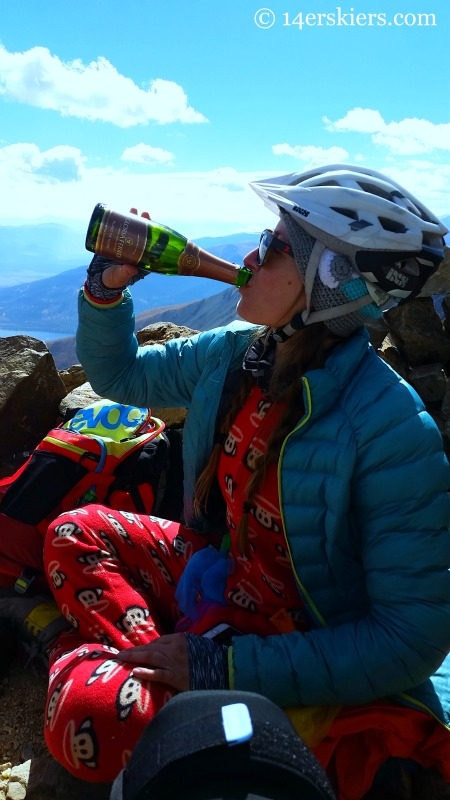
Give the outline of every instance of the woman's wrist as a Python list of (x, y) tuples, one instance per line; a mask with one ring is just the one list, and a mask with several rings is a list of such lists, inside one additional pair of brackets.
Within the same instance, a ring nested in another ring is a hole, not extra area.
[(107, 286), (103, 281), (103, 276), (106, 270), (112, 266), (118, 267), (117, 262), (112, 261), (102, 256), (95, 254), (88, 267), (85, 288), (90, 298), (96, 301), (108, 302), (115, 301), (120, 297), (126, 284), (126, 279), (122, 286), (114, 287)]
[(93, 292), (89, 280), (86, 281), (83, 287), (83, 291), (85, 298), (90, 305), (99, 308), (109, 308), (117, 306), (122, 302), (123, 296), (123, 291), (115, 290), (115, 293), (109, 297), (99, 297), (97, 293)]

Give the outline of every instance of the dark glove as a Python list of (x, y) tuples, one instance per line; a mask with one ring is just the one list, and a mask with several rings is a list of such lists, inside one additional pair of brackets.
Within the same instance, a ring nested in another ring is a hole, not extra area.
[(219, 644), (210, 639), (189, 632), (186, 636), (188, 648), (190, 681), (190, 690), (229, 689), (228, 652), (228, 646)]
[(107, 267), (122, 263), (96, 254), (93, 258), (88, 268), (87, 273), (86, 288), (89, 294), (97, 299), (106, 300), (111, 300), (117, 298), (126, 287), (133, 284), (144, 277), (144, 273), (139, 272), (138, 274), (131, 276), (125, 285), (121, 287), (111, 288), (105, 286), (102, 279), (102, 274)]

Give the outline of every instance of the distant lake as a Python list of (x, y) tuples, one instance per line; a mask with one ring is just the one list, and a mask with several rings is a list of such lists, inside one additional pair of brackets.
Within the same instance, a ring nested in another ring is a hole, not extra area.
[(0, 338), (4, 338), (12, 336), (25, 335), (38, 339), (45, 342), (57, 339), (67, 338), (76, 334), (64, 333), (58, 332), (58, 333), (46, 331), (26, 330), (8, 330), (0, 328)]

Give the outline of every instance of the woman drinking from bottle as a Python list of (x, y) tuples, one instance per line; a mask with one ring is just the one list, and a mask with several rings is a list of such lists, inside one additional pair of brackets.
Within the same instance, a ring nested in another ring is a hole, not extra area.
[(79, 305), (78, 354), (95, 391), (113, 400), (143, 406), (183, 406), (189, 410), (184, 430), (184, 522), (114, 512), (95, 504), (60, 516), (51, 526), (44, 546), (47, 569), (56, 602), (72, 626), (53, 643), (46, 729), (48, 749), (74, 774), (87, 780), (111, 780), (123, 765), (150, 718), (173, 693), (189, 690), (233, 688), (261, 693), (286, 710), (329, 774), (340, 800), (391, 796), (431, 768), (450, 781), (450, 734), (448, 728), (448, 653), (450, 646), (450, 605), (449, 468), (439, 432), (413, 389), (375, 354), (364, 324), (379, 318), (388, 305), (416, 296), (443, 258), (444, 225), (415, 197), (387, 177), (362, 167), (334, 165), (254, 183), (252, 187), (278, 217), (274, 230), (263, 231), (258, 247), (243, 259), (253, 277), (239, 290), (238, 323), (159, 345), (137, 348), (129, 283), (137, 276), (136, 267), (93, 260)]

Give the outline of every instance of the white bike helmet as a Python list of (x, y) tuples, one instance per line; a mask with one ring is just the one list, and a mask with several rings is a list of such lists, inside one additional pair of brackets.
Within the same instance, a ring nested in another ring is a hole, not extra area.
[(346, 256), (364, 279), (374, 300), (386, 296), (402, 300), (417, 296), (428, 278), (435, 272), (444, 256), (444, 236), (448, 231), (441, 221), (408, 191), (386, 176), (364, 167), (337, 164), (320, 167), (301, 173), (293, 173), (250, 183), (251, 186), (269, 208), (279, 214), (283, 209), (309, 234), (327, 248)]

